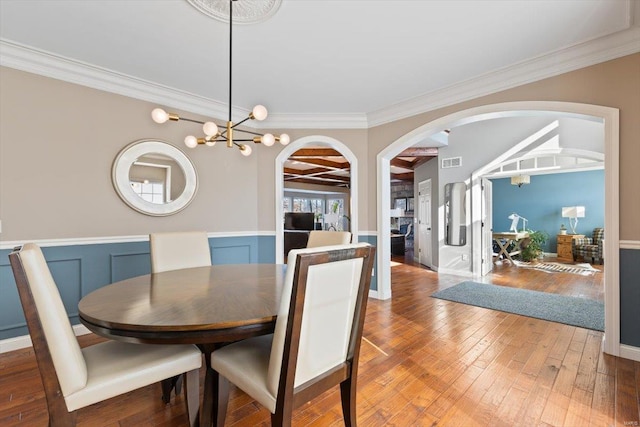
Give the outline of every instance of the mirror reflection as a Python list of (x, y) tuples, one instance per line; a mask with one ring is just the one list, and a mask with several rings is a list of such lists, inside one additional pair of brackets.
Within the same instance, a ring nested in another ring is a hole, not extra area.
[(186, 184), (184, 172), (177, 162), (170, 157), (159, 153), (150, 153), (139, 158), (134, 162), (129, 171), (129, 176), (130, 184), (134, 192), (145, 201), (156, 204), (163, 204), (168, 203), (178, 198), (184, 190)]

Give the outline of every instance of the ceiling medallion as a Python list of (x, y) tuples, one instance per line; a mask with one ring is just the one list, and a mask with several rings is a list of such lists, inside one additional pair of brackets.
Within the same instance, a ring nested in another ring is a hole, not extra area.
[[(250, 24), (264, 21), (270, 18), (280, 7), (282, 0), (250, 0), (246, 1), (235, 1), (233, 8), (233, 22), (236, 24)], [(229, 2), (226, 0), (187, 0), (188, 3), (204, 14), (210, 17), (229, 24)]]

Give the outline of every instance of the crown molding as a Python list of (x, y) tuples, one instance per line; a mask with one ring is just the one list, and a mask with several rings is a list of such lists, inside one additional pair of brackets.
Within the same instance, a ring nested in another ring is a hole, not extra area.
[[(267, 121), (258, 123), (247, 122), (248, 127), (266, 129), (365, 129), (424, 113), (436, 109), (473, 99), (635, 53), (640, 52), (640, 27), (635, 26), (629, 29), (519, 63), (454, 85), (401, 102), (392, 106), (368, 113), (333, 114), (291, 113), (272, 114)], [(5, 39), (0, 39), (0, 65), (96, 89), (137, 99), (172, 108), (223, 120), (228, 116), (227, 105), (221, 102), (107, 69), (40, 50)], [(234, 107), (233, 114), (239, 116), (247, 116), (251, 111)]]
[[(8, 40), (0, 38), (0, 65), (68, 82), (169, 107), (223, 120), (228, 117), (228, 105), (215, 100), (128, 75), (80, 61), (55, 54)], [(251, 111), (234, 107), (233, 114), (240, 116), (247, 116)], [(246, 127), (252, 127), (253, 123), (248, 122)]]
[(377, 126), (476, 98), (512, 88), (586, 67), (635, 53), (640, 52), (640, 27), (636, 26), (626, 30), (544, 55), (441, 89), (401, 102), (395, 105), (372, 112), (367, 115), (369, 127)]

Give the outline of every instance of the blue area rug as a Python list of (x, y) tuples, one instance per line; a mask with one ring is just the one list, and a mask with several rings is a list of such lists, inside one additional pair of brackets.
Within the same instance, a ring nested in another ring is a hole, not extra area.
[(480, 283), (470, 281), (466, 281), (451, 287), (437, 292), (431, 295), (432, 297), (501, 311), (546, 320), (598, 331), (604, 331), (604, 304), (596, 301), (541, 292)]

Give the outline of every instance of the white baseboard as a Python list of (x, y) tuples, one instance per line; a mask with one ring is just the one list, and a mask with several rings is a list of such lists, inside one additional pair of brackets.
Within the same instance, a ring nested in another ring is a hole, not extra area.
[(621, 344), (620, 347), (620, 357), (621, 357), (639, 362), (640, 362), (640, 348), (628, 345)]
[(376, 290), (371, 290), (370, 288), (368, 296), (371, 298), (378, 299), (380, 299), (378, 295), (378, 291)]
[[(24, 336), (20, 336), (3, 340), (0, 340), (0, 354), (29, 347), (33, 346), (29, 335)], [(76, 336), (84, 335), (91, 333), (84, 325), (79, 324), (72, 327)]]

